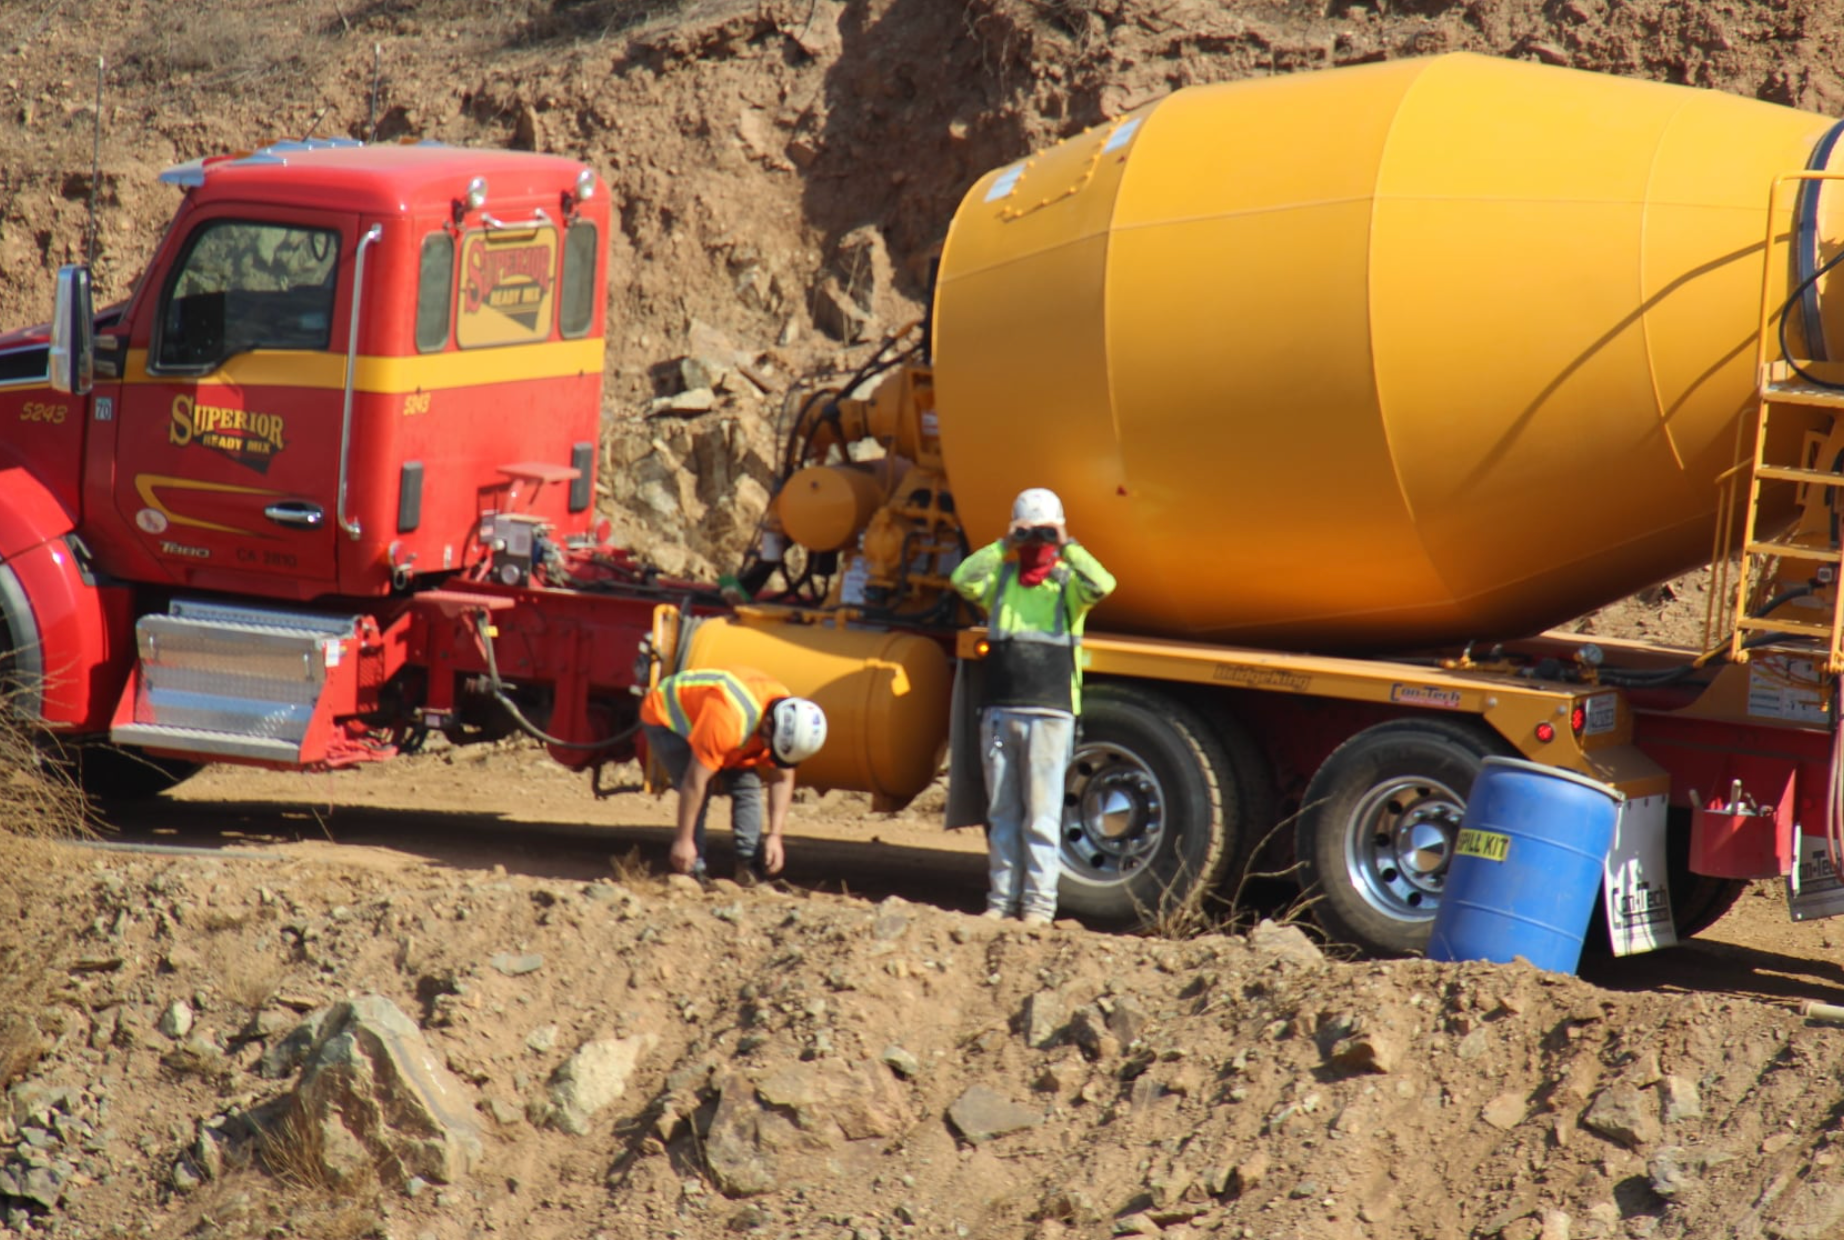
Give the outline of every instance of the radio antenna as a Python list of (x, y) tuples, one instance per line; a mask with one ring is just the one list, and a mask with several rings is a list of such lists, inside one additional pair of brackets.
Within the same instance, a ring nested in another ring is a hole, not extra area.
[(96, 227), (96, 211), (100, 180), (100, 147), (104, 90), (105, 60), (100, 54), (97, 59), (95, 110), (93, 137), (92, 179), (89, 187), (88, 216), (85, 235), (84, 254), (85, 266), (94, 266), (97, 234)]
[(374, 70), (371, 87), (366, 136), (367, 144), (376, 140), (376, 121), (381, 73), (381, 42), (374, 45)]
[(328, 102), (315, 116), (307, 129), (303, 134), (301, 140), (306, 141), (311, 139), (321, 122), (331, 110), (333, 105)]

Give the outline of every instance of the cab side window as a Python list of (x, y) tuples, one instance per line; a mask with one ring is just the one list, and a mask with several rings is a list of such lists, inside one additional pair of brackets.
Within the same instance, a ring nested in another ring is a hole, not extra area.
[(326, 350), (330, 343), (340, 244), (336, 231), (257, 222), (227, 220), (208, 223), (192, 236), (177, 271), (168, 286), (160, 312), (154, 355), (157, 368), (204, 372), (237, 354), (257, 349)]

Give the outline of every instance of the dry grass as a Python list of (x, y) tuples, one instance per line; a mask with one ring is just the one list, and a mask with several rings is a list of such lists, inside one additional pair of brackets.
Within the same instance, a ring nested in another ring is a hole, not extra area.
[(26, 1073), (45, 1052), (49, 1043), (40, 1025), (55, 975), (44, 964), (58, 957), (58, 945), (46, 940), (57, 919), (39, 915), (57, 904), (57, 888), (46, 876), (73, 863), (68, 852), (51, 847), (53, 841), (91, 834), (89, 805), (64, 766), (49, 755), (34, 730), (0, 696), (0, 1091)]
[(624, 886), (634, 889), (653, 885), (656, 881), (651, 867), (637, 846), (630, 848), (623, 853), (611, 855), (610, 864), (614, 880)]
[(264, 1129), (257, 1146), (257, 1156), (264, 1169), (284, 1186), (317, 1194), (328, 1195), (343, 1192), (346, 1183), (330, 1174), (325, 1164), (321, 1129), (297, 1107), (292, 1107), (278, 1120)]
[(277, 994), (286, 978), (286, 970), (281, 962), (269, 956), (255, 954), (233, 946), (222, 954), (216, 973), (219, 994), (228, 1002), (252, 1016), (262, 1010)]

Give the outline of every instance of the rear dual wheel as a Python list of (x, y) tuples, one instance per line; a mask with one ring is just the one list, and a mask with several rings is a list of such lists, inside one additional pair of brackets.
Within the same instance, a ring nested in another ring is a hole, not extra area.
[(1331, 938), (1379, 956), (1420, 953), (1428, 943), (1469, 790), (1486, 756), (1513, 752), (1494, 732), (1455, 721), (1403, 719), (1372, 726), (1350, 738), (1328, 757), (1308, 784), (1296, 829), (1296, 856), (1315, 917)]
[(1265, 768), (1252, 741), (1232, 719), (1208, 722), (1175, 697), (1130, 685), (1103, 683), (1085, 689), (1081, 733), (1067, 775), (1058, 906), (1067, 912), (1105, 923), (1152, 925), (1176, 909), (1190, 907), (1244, 860), (1260, 815), (1267, 804)]
[[(1425, 950), (1439, 906), (1469, 790), (1487, 756), (1517, 756), (1506, 741), (1484, 726), (1449, 720), (1399, 719), (1363, 730), (1335, 750), (1309, 782), (1296, 830), (1297, 858), (1315, 916), (1330, 938), (1376, 955), (1410, 955)], [(1715, 923), (1747, 887), (1745, 883), (1693, 874), (1689, 868), (1689, 825), (1676, 813), (1667, 832), (1667, 876), (1678, 937), (1687, 938)], [(1607, 950), (1605, 921), (1598, 908), (1587, 945)]]

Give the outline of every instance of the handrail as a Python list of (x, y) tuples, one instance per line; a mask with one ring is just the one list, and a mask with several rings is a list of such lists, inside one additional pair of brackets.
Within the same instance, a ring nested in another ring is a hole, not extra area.
[(549, 215), (541, 208), (536, 208), (532, 219), (526, 220), (502, 221), (490, 214), (482, 212), (481, 222), (488, 231), (534, 231), (539, 228), (551, 226), (553, 222)]
[(349, 459), (360, 314), (362, 309), (366, 252), (369, 246), (380, 240), (383, 233), (382, 224), (373, 223), (361, 238), (356, 252), (344, 384), (338, 471), (338, 486), (335, 512), (338, 526), (356, 541), (362, 534), (361, 523), (350, 518), (347, 513), (349, 477)]

